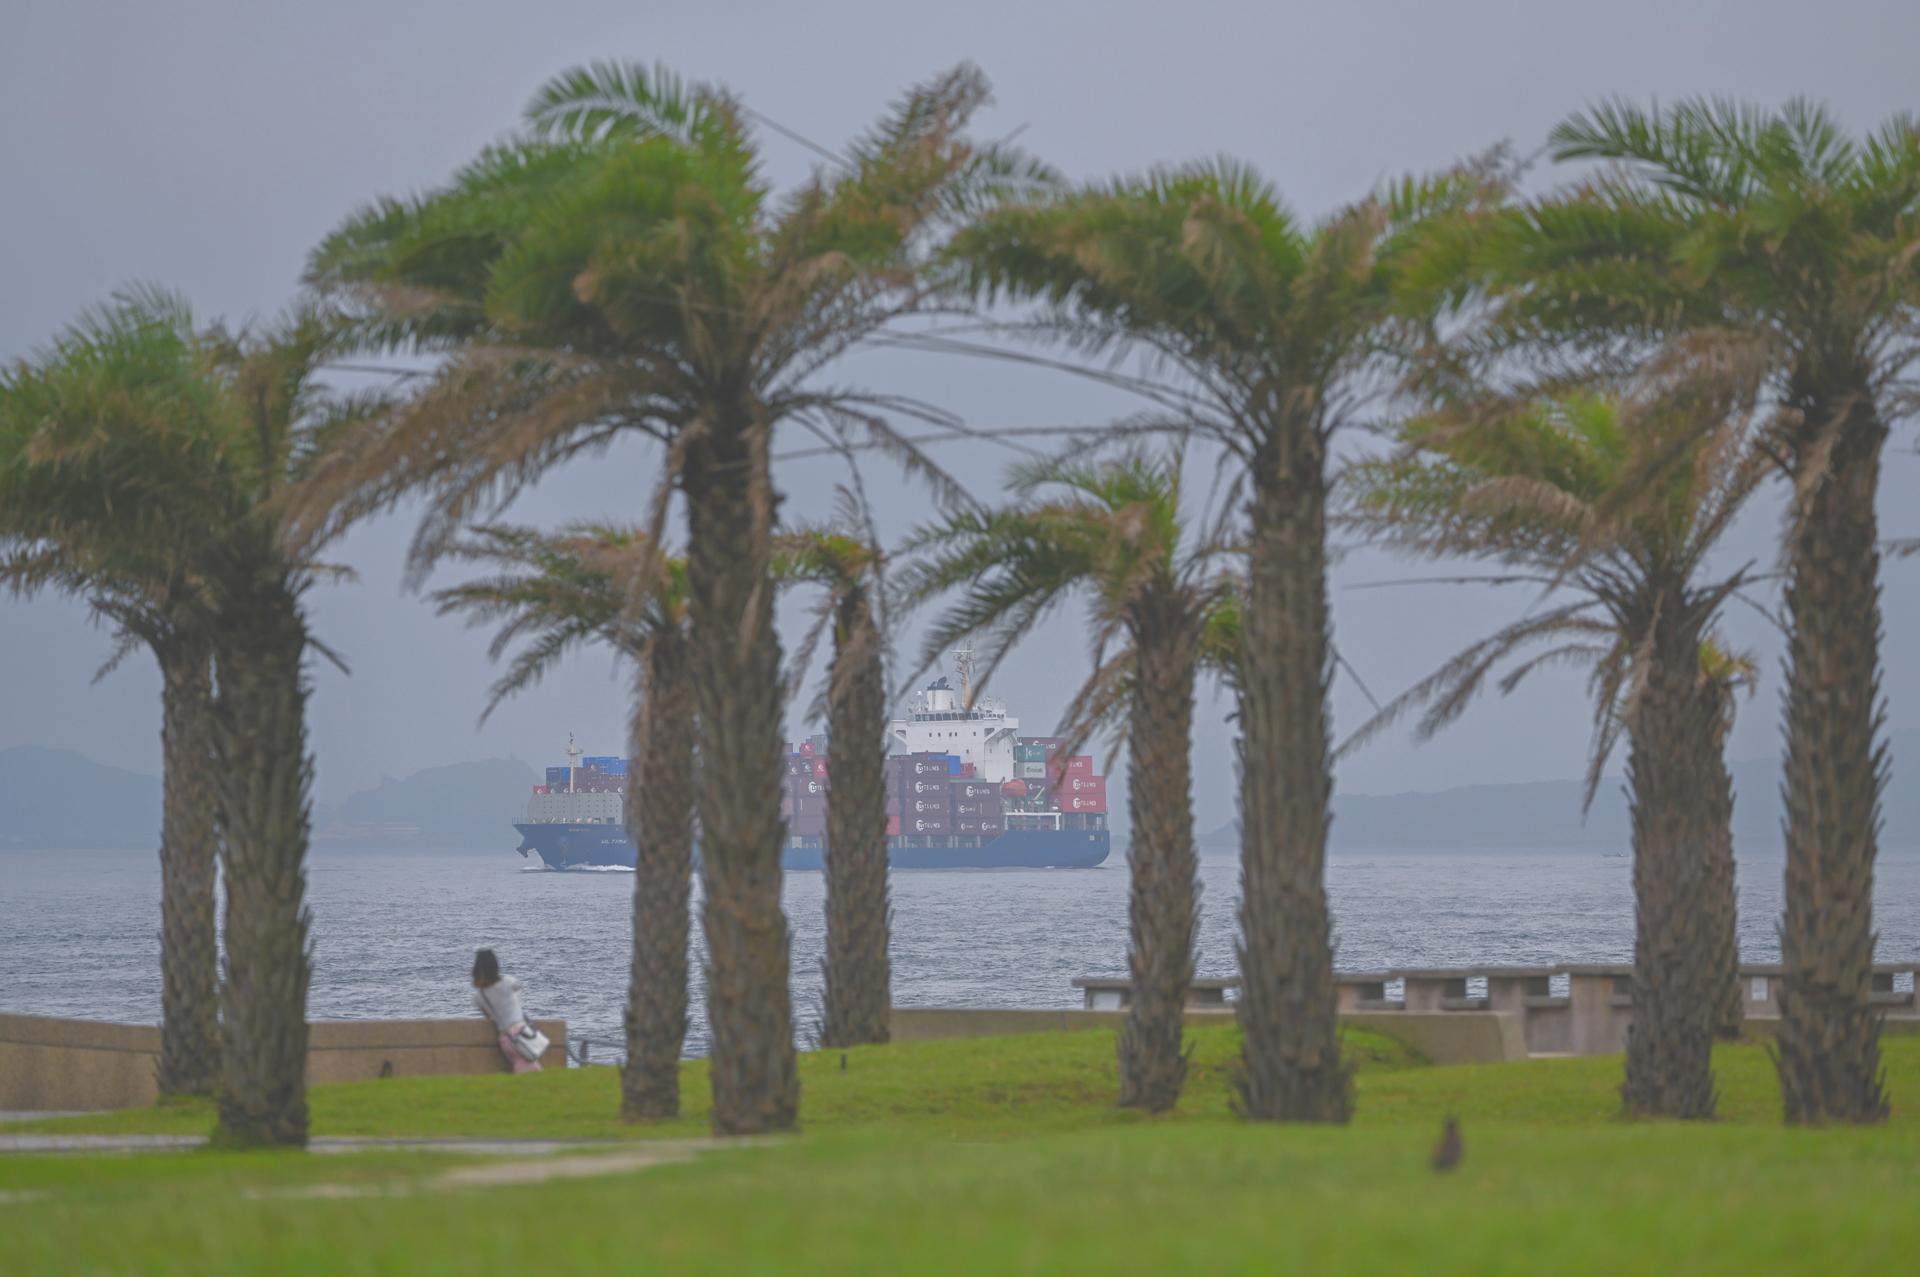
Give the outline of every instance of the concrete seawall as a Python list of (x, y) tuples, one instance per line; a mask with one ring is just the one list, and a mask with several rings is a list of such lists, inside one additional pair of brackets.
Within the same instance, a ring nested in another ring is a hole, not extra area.
[[(155, 1100), (160, 1033), (157, 1027), (31, 1016), (0, 1015), (0, 1110), (48, 1110), (120, 1108), (149, 1104)], [(435, 1074), (482, 1074), (507, 1070), (491, 1027), (479, 1018), (317, 1022), (310, 1025), (307, 1082), (313, 1084)], [(552, 1040), (542, 1067), (566, 1068), (566, 1021), (536, 1020), (535, 1025)]]

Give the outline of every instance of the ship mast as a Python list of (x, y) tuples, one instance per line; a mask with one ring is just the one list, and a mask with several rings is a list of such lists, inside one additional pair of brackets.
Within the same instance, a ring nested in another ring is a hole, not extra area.
[(583, 751), (576, 745), (574, 736), (570, 732), (568, 748), (566, 752), (569, 760), (568, 769), (568, 790), (570, 794), (575, 792), (575, 776)]
[(968, 644), (955, 649), (953, 655), (962, 686), (961, 700), (963, 712), (971, 713), (972, 708), (972, 698), (971, 679), (974, 653), (972, 647)]

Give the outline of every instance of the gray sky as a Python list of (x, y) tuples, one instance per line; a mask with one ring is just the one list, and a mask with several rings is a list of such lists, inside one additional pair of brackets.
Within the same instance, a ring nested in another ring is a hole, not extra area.
[[(983, 66), (998, 90), (982, 134), (1027, 127), (1020, 141), (1079, 177), (1226, 152), (1258, 165), (1301, 213), (1317, 216), (1401, 171), (1432, 168), (1506, 138), (1530, 152), (1559, 117), (1603, 95), (1725, 94), (1770, 104), (1796, 92), (1827, 100), (1856, 131), (1917, 106), (1911, 54), (1920, 46), (1920, 7), (1908, 0), (1556, 3), (1510, 0), (1298, 6), (1267, 3), (865, 3), (650, 5), (480, 0), (302, 5), (14, 0), (0, 42), (0, 359), (28, 353), (80, 310), (131, 279), (181, 288), (210, 317), (268, 314), (290, 298), (308, 247), (363, 200), (433, 184), (514, 123), (524, 101), (547, 76), (590, 58), (662, 60), (692, 77), (722, 81), (779, 122), (830, 144), (865, 126), (904, 85), (966, 58)], [(602, 656), (586, 657), (474, 728), (490, 676), (483, 639), (399, 591), (398, 561), (412, 522), (405, 514), (357, 529), (339, 550), (362, 580), (313, 596), (315, 629), (351, 661), (353, 677), (318, 671), (311, 721), (322, 799), (439, 762), (512, 754), (539, 766), (555, 760), (570, 729), (592, 753), (621, 747), (625, 682)], [(144, 657), (90, 686), (109, 644), (76, 603), (0, 604), (0, 747), (29, 742), (78, 749), (106, 763), (157, 771), (158, 681)], [(1578, 774), (1588, 720), (1578, 675), (1543, 676), (1521, 696), (1484, 704), (1436, 744), (1386, 738), (1342, 766), (1341, 787), (1362, 793)], [(1527, 600), (1462, 588), (1352, 591), (1407, 569), (1371, 553), (1354, 553), (1335, 570), (1337, 641), (1377, 693), (1395, 692)], [(920, 394), (987, 426), (1098, 421), (1123, 405), (1073, 378), (926, 356), (868, 355), (843, 375)], [(522, 522), (633, 514), (652, 480), (649, 454), (635, 446), (553, 476), (512, 512)], [(1037, 632), (995, 685), (1033, 731), (1047, 731), (1086, 667), (1082, 629), (1066, 616)], [(1920, 648), (1920, 561), (1886, 570), (1886, 691), (1894, 728), (1920, 726), (1920, 669), (1899, 654)], [(1196, 735), (1196, 795), (1203, 829), (1229, 818), (1232, 784), (1223, 699), (1203, 695)], [(1777, 748), (1778, 643), (1760, 621), (1736, 615), (1734, 636), (1763, 655), (1764, 687), (1743, 709), (1732, 752), (1756, 757)], [(990, 492), (1008, 454), (975, 443), (939, 454), (977, 492)], [(891, 533), (926, 515), (924, 497), (877, 468), (870, 474)], [(782, 471), (792, 513), (821, 513), (833, 470), (808, 462)], [(1727, 562), (1772, 558), (1777, 509), (1763, 503), (1732, 538)], [(1886, 495), (1913, 493), (1920, 466), (1907, 430), (1887, 460)], [(769, 172), (782, 183), (805, 176), (811, 156), (769, 135)], [(1887, 534), (1920, 535), (1911, 500), (1882, 499)], [(1364, 707), (1350, 684), (1339, 687), (1335, 712), (1350, 727)]]

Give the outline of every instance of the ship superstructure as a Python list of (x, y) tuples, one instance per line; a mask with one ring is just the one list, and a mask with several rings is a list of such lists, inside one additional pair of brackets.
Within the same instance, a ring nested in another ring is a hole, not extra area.
[[(958, 687), (943, 674), (912, 694), (888, 728), (888, 845), (893, 868), (1089, 867), (1105, 861), (1110, 848), (1105, 777), (1095, 775), (1091, 756), (1064, 756), (1060, 739), (1019, 736), (1019, 722), (999, 700), (973, 698), (971, 652), (956, 653)], [(627, 758), (583, 755), (570, 739), (567, 766), (550, 768), (529, 801), (527, 820), (515, 826), (522, 836), (521, 854), (537, 853), (550, 868), (634, 865), (638, 857), (624, 827), (623, 800), (629, 785), (645, 785), (646, 776), (631, 774)], [(793, 870), (823, 866), (832, 759), (829, 739), (819, 736), (789, 747), (782, 784), (783, 813), (789, 832), (782, 865)]]

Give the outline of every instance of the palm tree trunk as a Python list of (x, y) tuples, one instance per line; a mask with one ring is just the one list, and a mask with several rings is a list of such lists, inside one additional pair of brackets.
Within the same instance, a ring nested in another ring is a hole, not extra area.
[(770, 484), (767, 428), (741, 412), (709, 422), (688, 454), (681, 479), (689, 510), (689, 587), (699, 751), (697, 802), (700, 827), (708, 1010), (711, 1027), (712, 1127), (716, 1134), (747, 1134), (790, 1129), (796, 1122), (799, 1098), (789, 982), (789, 932), (780, 903), (782, 850), (787, 831), (779, 809), (783, 771), (783, 691), (772, 609), (771, 540), (775, 500)]
[(305, 1145), (308, 1129), (305, 1078), (308, 1036), (306, 1004), (310, 976), (309, 913), (304, 904), (304, 862), (309, 840), (311, 767), (304, 726), (306, 629), (294, 590), (283, 574), (269, 571), (242, 587), (222, 616), (215, 740), (216, 778), (225, 855), (226, 887), (223, 1074), (218, 1099), (220, 1141), (239, 1146)]
[(636, 771), (630, 778), (625, 800), (626, 822), (637, 851), (633, 909), (633, 941), (628, 1004), (625, 1016), (626, 1058), (622, 1073), (622, 1116), (630, 1120), (672, 1118), (679, 1114), (679, 1067), (688, 1021), (688, 954), (693, 836), (695, 719), (687, 643), (681, 632), (669, 631), (652, 635), (645, 653), (630, 749)]
[(1706, 847), (1707, 877), (1701, 907), (1711, 931), (1711, 967), (1718, 990), (1714, 1027), (1715, 1036), (1730, 1041), (1739, 1039), (1744, 1031), (1744, 999), (1740, 984), (1736, 868), (1732, 829), (1735, 798), (1732, 778), (1725, 761), (1726, 738), (1730, 723), (1730, 689), (1718, 685), (1707, 688), (1717, 726), (1712, 754), (1703, 761), (1705, 794), (1712, 807)]
[(835, 656), (829, 691), (830, 766), (828, 788), (825, 887), (826, 938), (823, 1046), (838, 1047), (889, 1042), (891, 1001), (889, 943), (890, 921), (885, 773), (887, 707), (881, 638), (864, 588), (847, 588), (836, 615)]
[(163, 681), (164, 805), (160, 857), (161, 885), (162, 1032), (157, 1084), (162, 1097), (212, 1094), (220, 1066), (218, 952), (215, 893), (218, 844), (212, 734), (212, 689), (209, 652), (204, 643), (179, 639), (159, 650)]
[(1719, 706), (1715, 695), (1701, 683), (1698, 629), (1672, 618), (1678, 606), (1661, 610), (1644, 689), (1629, 715), (1629, 780), (1632, 806), (1635, 902), (1635, 957), (1623, 1098), (1628, 1109), (1638, 1114), (1684, 1118), (1710, 1118), (1716, 1106), (1711, 1054), (1715, 1025), (1723, 1004), (1725, 972), (1719, 968), (1713, 910), (1701, 906), (1709, 897), (1717, 804), (1711, 777), (1718, 754)]
[[(1801, 507), (1789, 544), (1789, 665), (1786, 698), (1786, 831), (1785, 911), (1781, 931), (1783, 973), (1777, 1059), (1786, 1119), (1794, 1123), (1877, 1122), (1888, 1116), (1878, 1046), (1880, 1019), (1871, 1008), (1872, 887), (1886, 758), (1878, 736), (1882, 722), (1878, 654), (1881, 631), (1875, 503), (1885, 429), (1864, 394), (1850, 400), (1817, 400), (1805, 411), (1807, 437), (1796, 459), (1800, 466), (1826, 465)], [(1841, 432), (1824, 463), (1818, 438), (1828, 427)]]
[(1252, 1119), (1345, 1122), (1351, 1114), (1351, 1072), (1341, 1061), (1332, 977), (1332, 941), (1324, 878), (1331, 784), (1327, 699), (1332, 663), (1326, 580), (1324, 443), (1305, 427), (1283, 427), (1271, 455), (1256, 462), (1241, 691), (1242, 891), (1238, 953), (1241, 983), (1238, 1017), (1243, 1033), (1242, 1063), (1236, 1081), (1241, 1115)]
[(1181, 599), (1157, 599), (1145, 607), (1133, 634), (1137, 674), (1130, 711), (1128, 796), (1131, 827), (1129, 900), (1131, 1003), (1117, 1042), (1121, 1105), (1160, 1113), (1174, 1108), (1183, 1086), (1188, 1062), (1182, 1045), (1185, 1005), (1193, 975), (1198, 903), (1190, 785), (1196, 635), (1193, 616), (1184, 614)]

